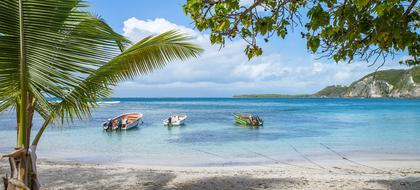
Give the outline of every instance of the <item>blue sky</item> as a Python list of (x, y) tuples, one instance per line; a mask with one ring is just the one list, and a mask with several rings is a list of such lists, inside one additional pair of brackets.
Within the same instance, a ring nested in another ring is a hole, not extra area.
[[(290, 32), (285, 40), (275, 39), (263, 45), (264, 52), (263, 56), (248, 61), (243, 51), (245, 44), (238, 39), (227, 43), (226, 47), (219, 51), (218, 46), (211, 46), (206, 33), (201, 33), (195, 30), (191, 20), (183, 13), (182, 6), (185, 0), (155, 0), (151, 1), (127, 0), (89, 0), (88, 2), (91, 6), (90, 11), (102, 17), (116, 31), (124, 35), (134, 42), (148, 35), (160, 33), (172, 29), (177, 29), (187, 33), (194, 37), (194, 41), (206, 50), (199, 58), (189, 60), (185, 62), (175, 62), (160, 70), (146, 76), (141, 76), (132, 81), (121, 82), (115, 89), (113, 97), (229, 97), (235, 94), (264, 93), (299, 94), (315, 92), (328, 85), (337, 84), (347, 85), (377, 68), (369, 67), (367, 63), (357, 62), (350, 64), (337, 64), (329, 60), (318, 60), (319, 55), (314, 55), (307, 52), (305, 40), (300, 38), (301, 27), (295, 28), (294, 32)], [(397, 64), (398, 60), (393, 60), (385, 68), (402, 68)]]

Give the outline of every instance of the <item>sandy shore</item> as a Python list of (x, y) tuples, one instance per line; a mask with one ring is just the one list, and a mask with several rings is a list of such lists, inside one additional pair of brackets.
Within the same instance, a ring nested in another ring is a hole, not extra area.
[[(160, 189), (195, 189), (199, 190), (252, 189), (375, 189), (420, 189), (420, 160), (388, 161), (381, 161), (357, 163), (353, 163), (345, 160), (333, 162), (329, 161), (317, 162), (318, 166), (312, 163), (277, 163), (272, 165), (256, 166), (210, 167), (156, 167), (121, 165), (91, 164), (63, 161), (54, 161), (40, 160), (38, 165), (42, 184), (44, 189), (143, 189), (147, 190)], [(0, 163), (0, 173), (2, 177), (8, 169), (7, 160), (3, 159)]]

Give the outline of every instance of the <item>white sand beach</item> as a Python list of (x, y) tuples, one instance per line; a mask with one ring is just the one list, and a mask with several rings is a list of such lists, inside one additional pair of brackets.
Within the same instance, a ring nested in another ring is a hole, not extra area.
[[(41, 160), (38, 165), (43, 189), (142, 189), (146, 190), (163, 189), (219, 190), (240, 189), (308, 189), (312, 190), (317, 189), (321, 190), (328, 189), (420, 189), (420, 160), (415, 159), (362, 162), (354, 163), (345, 160), (327, 161), (316, 161), (320, 168), (313, 164), (300, 162), (279, 163), (271, 165), (251, 166), (213, 167), (161, 167), (155, 166), (151, 167), (134, 165), (102, 164), (90, 164), (66, 161)], [(0, 164), (0, 174), (4, 175), (8, 168), (7, 159), (1, 159)]]

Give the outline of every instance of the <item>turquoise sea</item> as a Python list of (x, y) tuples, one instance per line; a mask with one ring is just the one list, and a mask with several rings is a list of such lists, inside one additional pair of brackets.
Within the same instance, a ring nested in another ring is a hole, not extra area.
[[(175, 166), (204, 166), (268, 164), (281, 161), (303, 160), (302, 154), (310, 159), (335, 157), (324, 145), (355, 160), (370, 159), (378, 160), (397, 159), (420, 159), (420, 99), (245, 99), (223, 98), (116, 98), (105, 103), (93, 112), (93, 118), (87, 121), (77, 121), (69, 126), (48, 128), (38, 148), (38, 158), (45, 158), (97, 163), (110, 163)], [(140, 112), (144, 114), (144, 124), (137, 129), (119, 132), (104, 132), (100, 126), (106, 119), (125, 112)], [(16, 141), (15, 112), (5, 112), (0, 115), (0, 153), (6, 153), (13, 149)], [(263, 128), (255, 129), (238, 126), (234, 124), (232, 115), (239, 112), (258, 114), (265, 122)], [(167, 128), (163, 126), (162, 120), (175, 113), (184, 113), (189, 116), (186, 126)], [(42, 120), (38, 117), (34, 120), (36, 129), (41, 124)]]

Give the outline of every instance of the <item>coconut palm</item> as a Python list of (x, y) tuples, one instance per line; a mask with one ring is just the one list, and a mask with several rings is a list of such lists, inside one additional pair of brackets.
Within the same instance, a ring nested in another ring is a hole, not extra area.
[[(1, 0), (0, 8), (0, 112), (13, 108), (16, 112), (17, 138), (16, 151), (3, 156), (9, 158), (12, 174), (4, 179), (6, 188), (11, 189), (39, 189), (36, 168), (36, 147), (42, 136), (45, 129), (53, 123), (60, 123), (71, 122), (75, 119), (89, 119), (92, 109), (98, 106), (97, 101), (112, 94), (112, 87), (116, 85), (118, 81), (131, 79), (138, 75), (145, 74), (162, 67), (169, 62), (178, 59), (182, 60), (196, 56), (203, 50), (189, 42), (190, 38), (184, 34), (175, 31), (171, 31), (158, 35), (147, 37), (132, 46), (127, 39), (113, 31), (102, 19), (86, 12), (87, 5), (80, 0)], [(32, 130), (32, 121), (34, 113), (38, 113), (45, 121), (38, 131)], [(59, 99), (58, 103), (51, 103), (50, 99)], [(38, 133), (31, 139), (33, 131)]]

